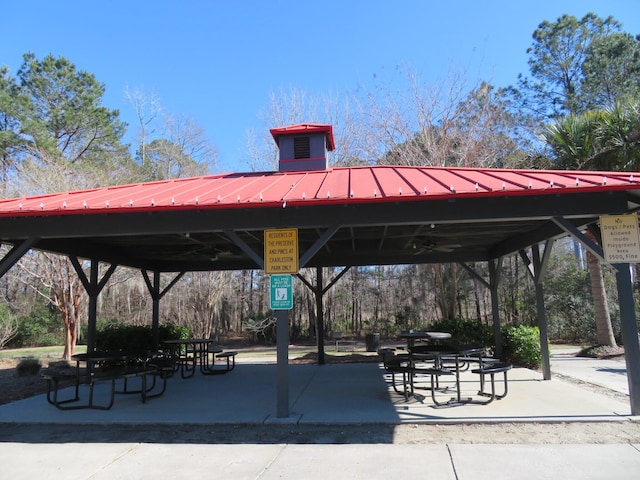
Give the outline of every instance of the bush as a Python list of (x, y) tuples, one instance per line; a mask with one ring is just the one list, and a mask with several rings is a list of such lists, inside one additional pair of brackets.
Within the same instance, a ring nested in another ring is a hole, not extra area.
[[(542, 360), (538, 327), (520, 326), (506, 326), (501, 329), (503, 344), (503, 359), (517, 365), (532, 368), (540, 367)], [(483, 346), (490, 350), (495, 350), (495, 344), (492, 326), (481, 323), (476, 320), (464, 319), (454, 319), (450, 320), (443, 320), (431, 325), (429, 330), (449, 332), (453, 336), (448, 342), (454, 344)]]
[[(134, 351), (150, 352), (156, 350), (154, 342), (152, 326), (109, 325), (96, 333), (96, 350), (107, 352)], [(158, 332), (160, 345), (165, 340), (173, 339), (189, 338), (190, 333), (188, 328), (171, 324), (160, 325)]]
[(466, 345), (477, 345), (493, 349), (494, 345), (493, 327), (482, 323), (476, 320), (464, 319), (451, 319), (449, 320), (442, 320), (430, 325), (429, 330), (446, 332), (451, 333), (452, 337), (449, 342), (453, 344)]
[(405, 305), (399, 308), (395, 311), (394, 316), (395, 317), (393, 322), (387, 322), (390, 324), (392, 323), (396, 325), (402, 330), (413, 328), (412, 326), (418, 324), (420, 315), (418, 311), (411, 306)]
[(542, 360), (539, 331), (538, 327), (522, 326), (507, 326), (502, 328), (503, 348), (503, 359), (513, 364), (531, 368), (536, 368), (540, 367)]
[(6, 344), (13, 348), (52, 346), (64, 344), (64, 327), (63, 323), (54, 307), (47, 305), (43, 302), (37, 301), (29, 315), (18, 319), (18, 329), (15, 337)]
[(41, 368), (40, 360), (36, 358), (25, 358), (20, 361), (16, 367), (16, 372), (19, 377), (29, 376), (33, 376), (38, 374)]
[[(107, 319), (98, 317), (96, 320), (96, 326), (95, 331), (99, 332), (111, 327), (120, 325), (119, 321), (114, 319)], [(88, 336), (88, 329), (89, 327), (88, 322), (84, 322), (80, 325), (78, 334), (77, 343), (79, 345), (86, 345)]]

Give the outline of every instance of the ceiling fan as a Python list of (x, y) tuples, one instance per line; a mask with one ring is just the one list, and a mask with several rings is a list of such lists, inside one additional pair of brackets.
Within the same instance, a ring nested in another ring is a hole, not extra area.
[(209, 257), (209, 260), (214, 261), (218, 261), (235, 257), (242, 256), (238, 249), (230, 246), (217, 245), (213, 244), (193, 238), (189, 235), (185, 235), (184, 238), (187, 238), (194, 246), (188, 250), (181, 253), (180, 256), (197, 257)]
[(449, 244), (441, 244), (430, 238), (425, 241), (417, 243), (413, 243), (413, 254), (418, 255), (424, 253), (440, 252), (444, 253), (448, 253), (452, 252), (457, 248), (463, 247), (462, 245), (453, 243)]

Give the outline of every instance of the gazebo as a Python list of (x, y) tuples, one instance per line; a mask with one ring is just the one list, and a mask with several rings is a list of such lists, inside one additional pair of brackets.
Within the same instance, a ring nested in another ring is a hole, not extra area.
[[(188, 271), (264, 269), (264, 230), (297, 229), (300, 267), (317, 268), (315, 285), (305, 281), (317, 298), (319, 363), (324, 362), (322, 295), (350, 266), (459, 262), (491, 292), (497, 349), (501, 349), (497, 294), (503, 257), (516, 253), (526, 260), (535, 281), (545, 380), (551, 378), (543, 290), (545, 268), (554, 240), (569, 234), (597, 256), (604, 259), (603, 249), (582, 233), (588, 229), (598, 238), (601, 216), (634, 214), (640, 205), (640, 182), (630, 173), (612, 172), (382, 166), (328, 168), (326, 153), (334, 148), (331, 125), (301, 124), (270, 130), (281, 151), (279, 171), (223, 174), (90, 189), (0, 200), (0, 241), (12, 247), (0, 262), (0, 275), (4, 275), (28, 250), (35, 249), (69, 256), (90, 298), (88, 349), (94, 349), (97, 297), (118, 265), (141, 270), (154, 303), (152, 325), (158, 326), (161, 297)], [(628, 263), (615, 263), (632, 414), (640, 413), (640, 350)], [(288, 416), (288, 312), (278, 311), (278, 416)], [(321, 267), (344, 267), (343, 271), (326, 286)], [(470, 267), (471, 262), (487, 262), (490, 278), (483, 278)], [(163, 289), (159, 282), (161, 273), (175, 273), (173, 280)], [(84, 273), (80, 258), (91, 262), (89, 276)], [(99, 279), (99, 264), (110, 265), (103, 277)]]

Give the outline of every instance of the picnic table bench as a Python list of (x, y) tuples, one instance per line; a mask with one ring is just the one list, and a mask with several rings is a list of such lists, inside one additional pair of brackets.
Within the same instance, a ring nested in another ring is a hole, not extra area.
[[(508, 390), (507, 372), (513, 367), (511, 363), (498, 361), (493, 363), (482, 365), (478, 368), (472, 370), (472, 373), (480, 375), (480, 379), (481, 387), (478, 393), (480, 395), (490, 397), (485, 401), (476, 402), (478, 403), (488, 404), (495, 399), (501, 399), (507, 396)], [(502, 394), (497, 394), (496, 391), (494, 376), (499, 373), (503, 373), (503, 380), (504, 390)], [(485, 378), (486, 374), (490, 376), (491, 389), (490, 393), (484, 391), (485, 385)]]
[[(65, 410), (83, 409), (87, 408), (107, 410), (113, 406), (116, 393), (140, 394), (143, 404), (148, 399), (162, 395), (166, 389), (166, 380), (173, 371), (173, 367), (163, 363), (158, 359), (144, 357), (141, 362), (139, 355), (92, 352), (94, 353), (79, 354), (72, 357), (76, 364), (75, 368), (48, 368), (41, 370), (41, 376), (47, 383), (47, 401), (58, 409)], [(106, 403), (95, 403), (95, 387), (101, 383), (109, 383), (109, 391)], [(73, 396), (65, 399), (60, 399), (59, 394), (61, 383), (71, 383), (73, 381)], [(88, 385), (89, 389), (87, 402), (80, 403), (80, 389), (81, 385)], [(137, 377), (141, 383), (138, 388), (130, 388), (128, 381)], [(157, 376), (163, 381), (161, 391), (154, 393), (150, 393), (155, 389)], [(123, 381), (122, 390), (117, 388), (117, 381)], [(152, 384), (148, 385), (147, 380), (148, 376), (152, 376)], [(81, 368), (80, 363), (85, 363), (85, 367)]]

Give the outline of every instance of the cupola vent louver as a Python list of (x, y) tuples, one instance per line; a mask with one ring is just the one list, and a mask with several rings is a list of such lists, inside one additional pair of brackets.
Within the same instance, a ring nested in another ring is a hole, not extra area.
[(294, 140), (294, 159), (307, 159), (311, 157), (310, 141), (310, 137), (294, 137), (293, 142)]

